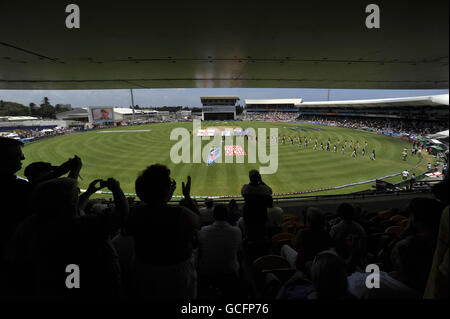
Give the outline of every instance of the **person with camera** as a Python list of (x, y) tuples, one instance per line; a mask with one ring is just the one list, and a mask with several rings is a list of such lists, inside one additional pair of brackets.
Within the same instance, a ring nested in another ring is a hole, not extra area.
[(250, 182), (251, 183), (243, 185), (242, 190), (241, 188), (241, 193), (244, 198), (251, 196), (271, 196), (272, 194), (272, 189), (262, 181), (262, 178), (258, 170), (254, 169), (249, 172), (249, 176)]
[(74, 157), (70, 158), (59, 166), (54, 166), (50, 163), (46, 162), (34, 162), (28, 165), (24, 170), (24, 174), (30, 184), (31, 190), (38, 184), (47, 180), (58, 178), (68, 173), (67, 177), (77, 180), (81, 169), (82, 165), (81, 159), (75, 154)]
[[(31, 195), (30, 208), (32, 215), (21, 223), (12, 237), (6, 251), (5, 257), (9, 270), (7, 288), (11, 297), (26, 298), (56, 299), (89, 298), (115, 298), (120, 296), (120, 269), (117, 256), (110, 239), (124, 223), (128, 215), (129, 210), (128, 203), (118, 181), (112, 178), (105, 181), (96, 180), (91, 183), (86, 194), (81, 196), (81, 207), (84, 200), (97, 191), (105, 187), (112, 192), (114, 199), (114, 205), (109, 209), (97, 214), (88, 215), (80, 214), (79, 206), (80, 202), (78, 185), (76, 180), (72, 178), (57, 178), (44, 181), (36, 185)], [(76, 265), (80, 272), (80, 289), (67, 289), (65, 282), (68, 275), (65, 268), (69, 265)]]

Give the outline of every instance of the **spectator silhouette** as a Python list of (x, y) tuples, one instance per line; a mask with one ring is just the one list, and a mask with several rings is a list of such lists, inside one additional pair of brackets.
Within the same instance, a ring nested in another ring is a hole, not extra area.
[(28, 207), (28, 203), (30, 191), (30, 186), (28, 182), (22, 179), (17, 178), (16, 174), (22, 167), (22, 162), (25, 158), (22, 152), (23, 143), (17, 140), (8, 138), (0, 137), (0, 197), (2, 217), (0, 224), (0, 280), (4, 280), (6, 276), (6, 265), (3, 259), (5, 246), (18, 224), (29, 215)]
[(263, 196), (272, 196), (272, 189), (263, 182), (260, 174), (255, 168), (249, 172), (250, 183), (242, 186), (241, 193), (246, 201), (251, 200), (258, 200), (258, 197)]
[[(169, 206), (168, 203), (176, 187), (175, 181), (170, 178), (170, 170), (164, 165), (156, 164), (148, 167), (140, 174), (135, 183), (137, 196), (141, 199), (142, 203), (132, 208), (130, 216), (129, 229), (135, 241), (135, 257), (133, 269), (134, 287), (137, 297), (163, 299), (191, 299), (197, 296), (197, 274), (195, 268), (193, 249), (197, 232), (200, 227), (199, 216), (186, 207), (180, 206)], [(191, 206), (195, 206), (190, 197), (190, 190), (191, 180), (189, 176), (186, 186), (183, 182), (183, 193), (185, 200), (191, 202)]]
[[(120, 279), (120, 270), (116, 253), (111, 244), (110, 237), (122, 224), (128, 213), (128, 204), (118, 182), (111, 178), (106, 181), (105, 185), (113, 193), (115, 207), (108, 211), (94, 215), (86, 215), (80, 216), (78, 208), (78, 191), (77, 182), (70, 178), (60, 178), (46, 181), (37, 185), (31, 196), (31, 201), (34, 214), (26, 219), (18, 228), (13, 237), (7, 250), (6, 259), (14, 270), (10, 277), (12, 281), (11, 291), (13, 296), (39, 298), (110, 298), (119, 297)], [(69, 289), (65, 286), (66, 268), (70, 263), (78, 266), (82, 275), (80, 289)]]
[(50, 163), (46, 162), (34, 162), (28, 165), (24, 170), (24, 174), (33, 187), (37, 184), (44, 181), (51, 179), (58, 178), (69, 172), (68, 177), (77, 180), (81, 169), (81, 160), (76, 154), (74, 157), (68, 160), (59, 166), (54, 166)]

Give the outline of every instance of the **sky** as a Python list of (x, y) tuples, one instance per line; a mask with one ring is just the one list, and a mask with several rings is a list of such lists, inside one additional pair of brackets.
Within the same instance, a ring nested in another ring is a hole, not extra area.
[[(239, 104), (244, 105), (244, 99), (302, 98), (304, 102), (315, 101), (326, 101), (328, 97), (328, 89), (310, 89), (250, 88), (180, 88), (176, 89), (133, 89), (134, 104), (145, 107), (178, 106), (201, 107), (200, 96), (236, 96), (240, 98)], [(126, 89), (118, 90), (0, 90), (0, 100), (16, 102), (26, 105), (30, 103), (41, 104), (44, 97), (49, 97), (51, 105), (60, 104), (69, 104), (73, 107), (100, 106), (130, 107), (131, 103), (130, 90)], [(404, 97), (420, 96), (440, 94), (448, 94), (450, 90), (374, 90), (352, 89), (330, 89), (330, 100), (347, 100), (381, 98)]]

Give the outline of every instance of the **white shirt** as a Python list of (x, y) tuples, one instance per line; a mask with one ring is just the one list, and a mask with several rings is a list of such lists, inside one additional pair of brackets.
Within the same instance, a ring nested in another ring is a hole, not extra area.
[(359, 299), (417, 299), (422, 298), (422, 294), (390, 276), (385, 272), (380, 271), (380, 284), (379, 288), (367, 288), (366, 283), (366, 277), (370, 274), (366, 273), (356, 272), (347, 278), (348, 282), (348, 291), (354, 296)]
[(405, 177), (407, 177), (409, 174), (409, 172), (405, 170), (405, 171), (402, 172), (402, 176)]
[(222, 221), (216, 221), (211, 225), (202, 227), (198, 234), (199, 248), (199, 273), (204, 274), (220, 274), (224, 273), (229, 274), (231, 273), (238, 274), (239, 268), (239, 263), (237, 259), (237, 254), (241, 245), (242, 237), (241, 230), (236, 226), (231, 226), (228, 222)]

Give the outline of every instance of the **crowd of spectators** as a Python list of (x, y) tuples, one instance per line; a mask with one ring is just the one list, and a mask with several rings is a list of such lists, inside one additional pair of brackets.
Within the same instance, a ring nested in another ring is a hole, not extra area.
[[(244, 204), (240, 207), (233, 199), (226, 206), (208, 198), (203, 208), (190, 197), (191, 177), (181, 183), (183, 198), (176, 205), (169, 203), (177, 185), (166, 165), (154, 164), (144, 169), (134, 183), (139, 202), (126, 199), (118, 181), (113, 178), (92, 181), (85, 193), (80, 194), (77, 182), (83, 161), (77, 155), (58, 166), (40, 162), (31, 164), (25, 169), (28, 181), (16, 178), (15, 173), (20, 170), (24, 158), (21, 141), (0, 137), (0, 200), (2, 204), (2, 222), (0, 226), (0, 298), (63, 299), (104, 298), (197, 299), (236, 297), (250, 298), (295, 299), (448, 298), (448, 180), (434, 187), (434, 198), (414, 198), (406, 209), (395, 209), (378, 212), (367, 212), (355, 205), (341, 203), (335, 212), (323, 211), (317, 207), (309, 207), (297, 214), (289, 214), (274, 205), (271, 189), (256, 170), (249, 171), (249, 182), (241, 188)], [(79, 288), (68, 288), (69, 265), (78, 267), (81, 275)], [(89, 197), (102, 188), (108, 188), (113, 193), (113, 201), (105, 204)], [(371, 281), (367, 266), (378, 269), (378, 278)], [(371, 289), (366, 282), (378, 287)]]
[(73, 128), (55, 127), (54, 128), (38, 129), (39, 128), (31, 129), (19, 129), (6, 132), (1, 132), (1, 136), (8, 137), (20, 140), (27, 139), (35, 139), (47, 137), (51, 136), (55, 136), (62, 135), (76, 131), (77, 130)]
[(295, 121), (298, 117), (298, 113), (296, 112), (246, 112), (242, 119), (245, 121), (256, 121), (254, 120), (263, 121), (279, 121), (290, 122)]
[(325, 117), (301, 115), (297, 119), (301, 121), (306, 121), (314, 123), (318, 123), (324, 125), (329, 125), (354, 129), (363, 129), (370, 130), (377, 133), (390, 134), (395, 134), (409, 136), (424, 136), (442, 131), (448, 128), (448, 123), (444, 123), (436, 121), (425, 121), (413, 120), (378, 118), (365, 118), (343, 117)]

